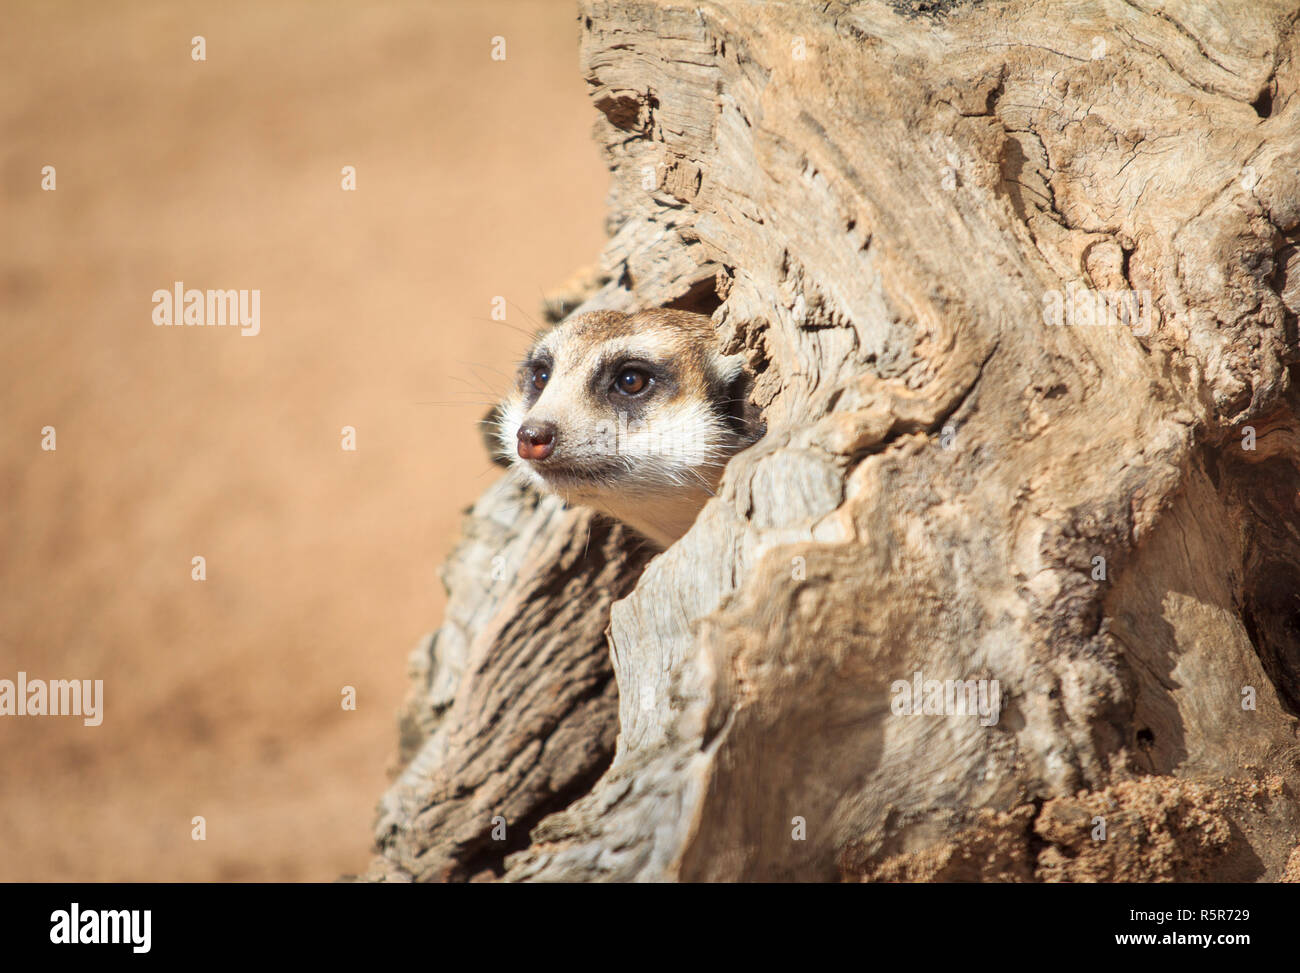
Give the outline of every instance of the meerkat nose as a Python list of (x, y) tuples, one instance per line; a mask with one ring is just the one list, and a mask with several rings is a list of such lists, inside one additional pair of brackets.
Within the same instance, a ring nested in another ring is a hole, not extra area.
[(553, 452), (556, 436), (556, 426), (548, 421), (521, 425), (517, 435), (518, 443), (517, 450), (520, 457), (529, 460), (544, 460)]

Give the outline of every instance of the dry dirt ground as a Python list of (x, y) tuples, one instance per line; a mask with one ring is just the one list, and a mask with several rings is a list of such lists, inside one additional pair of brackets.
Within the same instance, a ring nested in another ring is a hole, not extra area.
[[(577, 65), (575, 12), (569, 3), (168, 2), (134, 4), (30, 3), (9, 6), (0, 36), (0, 362), (0, 677), (103, 679), (104, 724), (90, 729), (74, 718), (0, 717), (0, 880), (328, 880), (366, 865), (373, 805), (385, 785), (409, 648), (439, 622), (443, 599), (435, 569), (454, 540), (460, 512), (494, 477), (473, 424), (527, 339), (487, 318), (493, 295), (510, 299), (509, 325), (529, 329), (542, 293), (598, 253), (606, 175), (589, 133), (594, 118)], [(152, 293), (177, 281), (194, 288), (261, 289), (261, 334), (152, 325)], [(341, 191), (342, 166), (356, 166), (357, 191)], [(357, 428), (357, 452), (341, 449), (342, 426)], [(57, 450), (41, 451), (41, 427), (56, 427)], [(490, 59), (492, 36), (506, 37), (506, 61)], [(207, 581), (191, 580), (193, 556), (206, 557)], [(341, 709), (342, 687), (356, 687), (358, 710)], [(44, 165), (56, 166), (56, 191), (41, 191)], [(207, 61), (191, 60), (193, 36), (205, 37)], [(194, 816), (206, 818), (206, 841), (191, 840)]]

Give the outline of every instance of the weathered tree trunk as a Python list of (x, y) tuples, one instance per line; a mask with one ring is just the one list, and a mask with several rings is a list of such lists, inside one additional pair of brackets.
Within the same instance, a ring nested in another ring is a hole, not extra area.
[[(620, 534), (588, 517), (498, 485), (479, 502), (448, 576), (452, 602), (441, 634), (420, 653), (408, 721), (411, 761), (385, 801), (372, 878), (552, 880), (941, 879), (1262, 879), (1300, 877), (1297, 720), (1300, 704), (1300, 358), (1300, 74), (1297, 0), (1220, 4), (1194, 0), (800, 3), (593, 1), (581, 6), (582, 56), (613, 178), (602, 284), (583, 308), (676, 305), (711, 311), (724, 343), (749, 355), (769, 434), (730, 464), (721, 490), (686, 537), (647, 566)], [(997, 719), (903, 711), (912, 681), (997, 680)]]

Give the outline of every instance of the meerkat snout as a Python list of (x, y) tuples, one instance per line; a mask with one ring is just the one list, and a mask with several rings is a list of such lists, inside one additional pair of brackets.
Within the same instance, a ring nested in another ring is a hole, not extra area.
[(553, 452), (556, 435), (556, 426), (548, 422), (522, 424), (517, 433), (517, 455), (523, 459), (537, 461), (544, 460)]
[(716, 488), (727, 460), (763, 434), (756, 410), (748, 404), (749, 379), (740, 356), (722, 356), (710, 318), (677, 310), (649, 310), (630, 315), (607, 310), (574, 316), (542, 337), (524, 358), (515, 388), (500, 407), (497, 434), (503, 454), (513, 454), (511, 465), (538, 486), (574, 504), (590, 506), (626, 523), (662, 549), (685, 533)]

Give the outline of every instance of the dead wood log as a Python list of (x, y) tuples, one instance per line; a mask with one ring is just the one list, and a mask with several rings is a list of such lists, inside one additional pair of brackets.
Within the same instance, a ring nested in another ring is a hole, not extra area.
[[(730, 464), (721, 491), (685, 538), (645, 566), (610, 529), (498, 486), (481, 500), (448, 575), (453, 605), (434, 652), (420, 655), (412, 735), (430, 734), (384, 803), (374, 877), (533, 880), (959, 879), (1278, 879), (1299, 872), (1296, 737), (1300, 698), (1300, 352), (1300, 33), (1296, 0), (1227, 4), (1134, 0), (806, 3), (590, 1), (581, 4), (582, 57), (613, 179), (602, 285), (583, 308), (677, 305), (713, 313), (722, 341), (748, 355), (769, 434)], [(998, 684), (997, 717), (904, 711), (912, 682)], [(483, 579), (503, 553), (510, 577), (493, 585)], [(607, 651), (618, 690), (602, 683), (597, 670)], [(492, 817), (505, 817), (510, 839), (492, 844)]]

